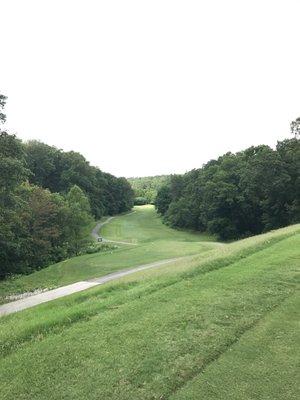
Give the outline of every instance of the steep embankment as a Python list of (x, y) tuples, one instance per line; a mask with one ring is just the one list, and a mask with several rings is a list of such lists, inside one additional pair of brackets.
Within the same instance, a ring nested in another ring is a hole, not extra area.
[[(0, 368), (3, 399), (118, 399), (197, 399), (201, 398), (222, 399), (248, 399), (252, 398), (297, 399), (296, 363), (300, 353), (295, 340), (296, 329), (295, 316), (297, 311), (296, 294), (300, 251), (300, 226), (298, 225), (223, 246), (202, 255), (179, 261), (164, 268), (140, 273), (124, 278), (117, 283), (112, 283), (0, 319), (2, 359)], [(31, 362), (30, 369), (26, 368), (29, 358)]]

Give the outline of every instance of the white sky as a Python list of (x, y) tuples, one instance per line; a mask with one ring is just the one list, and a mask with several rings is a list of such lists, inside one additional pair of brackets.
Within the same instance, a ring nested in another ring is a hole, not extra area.
[(138, 176), (185, 172), (228, 151), (237, 151), (254, 144), (268, 144), (274, 146), (278, 140), (289, 136), (289, 122), (300, 116), (300, 0), (207, 0), (203, 1), (127, 0), (115, 1), (69, 0), (0, 0), (0, 92), (8, 96), (6, 128), (23, 139), (37, 139), (65, 150), (79, 151), (94, 165), (118, 176)]

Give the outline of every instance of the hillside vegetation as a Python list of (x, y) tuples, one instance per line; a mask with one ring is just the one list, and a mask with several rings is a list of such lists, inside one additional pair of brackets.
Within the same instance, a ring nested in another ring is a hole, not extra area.
[[(226, 399), (247, 400), (252, 399), (277, 400), (298, 398), (297, 365), (299, 358), (296, 317), (299, 309), (299, 300), (296, 296), (300, 263), (300, 224), (229, 244), (216, 246), (210, 251), (179, 260), (163, 268), (145, 271), (90, 290), (29, 309), (0, 319), (0, 334), (2, 358), (0, 367), (2, 399), (16, 399), (111, 399), (115, 400), (150, 399)], [(110, 233), (123, 231), (130, 239), (130, 227), (126, 230), (117, 220)], [(151, 228), (139, 237), (150, 240)]]

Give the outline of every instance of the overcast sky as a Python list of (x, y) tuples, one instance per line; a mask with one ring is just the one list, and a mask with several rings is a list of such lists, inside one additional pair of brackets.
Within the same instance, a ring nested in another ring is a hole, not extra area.
[(274, 146), (276, 141), (289, 136), (289, 122), (300, 115), (300, 0), (207, 0), (203, 1), (87, 0), (78, 1), (74, 0), (0, 0), (1, 53), (0, 72), (0, 93), (8, 95), (6, 129), (24, 139), (37, 139), (65, 150), (79, 151), (94, 165), (118, 176), (140, 176), (182, 172), (199, 167), (205, 162), (228, 151), (237, 151), (254, 144), (267, 144)]

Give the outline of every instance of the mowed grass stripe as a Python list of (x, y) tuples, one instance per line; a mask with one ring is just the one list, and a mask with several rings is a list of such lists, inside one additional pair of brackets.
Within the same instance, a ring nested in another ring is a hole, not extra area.
[[(166, 399), (196, 376), (240, 338), (243, 334), (295, 292), (297, 283), (296, 276), (299, 265), (299, 252), (300, 236), (295, 235), (223, 268), (201, 275), (192, 275), (160, 290), (107, 310), (93, 316), (90, 320), (77, 323), (55, 334), (49, 334), (37, 341), (30, 342), (5, 358), (1, 364), (2, 386), (5, 399), (83, 399)], [(30, 369), (25, 367), (29, 358), (32, 360)]]

